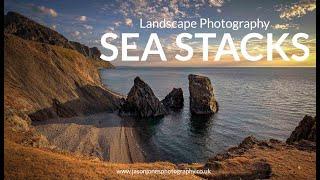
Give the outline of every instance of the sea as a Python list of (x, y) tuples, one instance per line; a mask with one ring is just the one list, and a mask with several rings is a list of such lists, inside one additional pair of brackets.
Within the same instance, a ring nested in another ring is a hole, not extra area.
[[(161, 100), (174, 88), (182, 88), (184, 96), (184, 108), (177, 112), (172, 112), (164, 118), (143, 120), (142, 125), (138, 127), (138, 133), (143, 144), (148, 162), (161, 161), (168, 161), (176, 163), (204, 162), (209, 158), (239, 144), (246, 137), (252, 135), (261, 140), (267, 140), (271, 138), (285, 141), (305, 115), (315, 116), (316, 112), (316, 68), (272, 68), (252, 67), (248, 68), (240, 67), (191, 68), (187, 67), (118, 67), (114, 69), (101, 69), (100, 73), (103, 84), (114, 91), (126, 95), (133, 85), (134, 78), (138, 76), (150, 86), (157, 97)], [(189, 109), (188, 74), (197, 74), (209, 77), (213, 86), (216, 98), (219, 104), (219, 112), (210, 117), (202, 118), (191, 116)]]

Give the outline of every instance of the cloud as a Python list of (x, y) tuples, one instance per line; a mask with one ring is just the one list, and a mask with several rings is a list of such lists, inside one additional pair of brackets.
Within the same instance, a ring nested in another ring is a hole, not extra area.
[(83, 22), (87, 21), (87, 17), (85, 16), (80, 16), (76, 18), (78, 21), (82, 21)]
[[(120, 32), (116, 30), (112, 27), (108, 27), (104, 32), (105, 33), (113, 33), (117, 35), (118, 37), (117, 39), (107, 38), (106, 42), (107, 41), (109, 43), (111, 43), (119, 48), (121, 48), (121, 38), (119, 38), (120, 34)], [(100, 39), (99, 42), (100, 44)]]
[(78, 37), (80, 34), (80, 32), (78, 31), (75, 31), (71, 32), (71, 35), (74, 37)]
[(316, 10), (316, 1), (314, 0), (304, 0), (297, 3), (294, 3), (289, 6), (281, 7), (275, 10), (281, 12), (280, 14), (280, 18), (283, 19), (287, 20), (291, 20), (295, 18), (299, 18), (307, 14), (308, 13), (313, 11)]
[(123, 23), (120, 21), (115, 21), (114, 24), (115, 27), (117, 27), (121, 25)]
[(285, 23), (287, 24), (277, 24), (271, 25), (272, 28), (278, 30), (286, 30), (290, 28), (293, 28), (298, 30), (299, 28), (300, 27), (296, 24), (291, 24)]
[(54, 9), (45, 7), (46, 6), (37, 6), (36, 9), (38, 12), (49, 15), (53, 17), (57, 17), (58, 15), (58, 14)]
[(84, 36), (89, 35), (94, 33), (91, 31), (87, 31), (89, 32), (82, 32), (81, 34)]
[(92, 30), (94, 28), (92, 26), (84, 24), (83, 26), (88, 30)]
[[(203, 8), (208, 6), (213, 7), (222, 7), (225, 1), (223, 0), (208, 0), (210, 1), (202, 0), (192, 0), (194, 1), (186, 0), (180, 0), (182, 1), (177, 0), (165, 1), (157, 0), (153, 1), (139, 0), (119, 0), (119, 7), (113, 7), (115, 8), (119, 8), (117, 12), (125, 17), (123, 18), (128, 18), (132, 19), (137, 18), (143, 18), (148, 20), (157, 21), (164, 19), (169, 20), (176, 20), (188, 18), (193, 18), (198, 17), (202, 7)], [(194, 11), (190, 11), (191, 8)]]
[(52, 24), (51, 29), (56, 30), (57, 26), (58, 25), (53, 25)]
[(211, 7), (220, 7), (224, 4), (224, 0), (209, 0), (208, 2)]
[(125, 19), (125, 24), (130, 27), (132, 27), (133, 24), (132, 19), (128, 18)]
[(118, 36), (120, 36), (120, 32), (114, 29), (114, 27), (109, 27), (103, 32), (106, 33), (113, 33), (117, 35)]

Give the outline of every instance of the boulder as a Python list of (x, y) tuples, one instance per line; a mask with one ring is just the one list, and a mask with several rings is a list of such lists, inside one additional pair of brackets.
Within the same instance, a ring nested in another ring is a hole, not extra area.
[(202, 115), (209, 114), (213, 114), (217, 112), (218, 110), (218, 104), (215, 98), (213, 87), (212, 87), (210, 79), (208, 77), (197, 75), (191, 74), (188, 76), (189, 82), (190, 102), (190, 110), (192, 114)]
[(124, 116), (131, 116), (143, 118), (153, 117), (157, 117), (162, 116), (166, 114), (166, 110), (162, 103), (160, 101), (154, 94), (152, 90), (149, 86), (148, 84), (147, 84), (138, 77), (137, 76), (134, 80), (134, 84), (127, 96), (128, 97), (122, 101), (121, 107), (119, 111), (119, 115)]
[(313, 118), (313, 117), (306, 115), (303, 119), (291, 134), (289, 138), (285, 141), (289, 144), (292, 144), (299, 141), (304, 140), (306, 140), (314, 142), (316, 141), (316, 117)]
[(171, 92), (161, 101), (164, 106), (168, 109), (175, 110), (181, 109), (183, 107), (184, 103), (183, 92), (181, 88), (173, 88)]

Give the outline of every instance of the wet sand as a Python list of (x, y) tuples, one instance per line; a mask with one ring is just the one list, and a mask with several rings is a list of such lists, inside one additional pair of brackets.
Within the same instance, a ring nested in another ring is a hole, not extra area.
[(126, 120), (113, 113), (100, 113), (93, 115), (83, 117), (79, 117), (54, 119), (34, 123), (35, 128), (47, 138), (49, 142), (59, 148), (59, 149), (81, 154), (98, 157), (99, 159), (112, 162), (124, 163), (145, 162), (145, 156), (140, 142), (133, 124), (133, 119), (128, 119)]

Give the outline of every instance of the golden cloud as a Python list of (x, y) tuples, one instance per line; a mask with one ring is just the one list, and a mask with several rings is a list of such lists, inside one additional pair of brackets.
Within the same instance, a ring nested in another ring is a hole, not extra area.
[(309, 12), (311, 12), (315, 10), (316, 8), (316, 1), (314, 0), (308, 0), (304, 1), (301, 1), (297, 3), (295, 3), (290, 6), (278, 9), (281, 11), (280, 17), (281, 19), (292, 20), (292, 19), (301, 17), (305, 15)]

